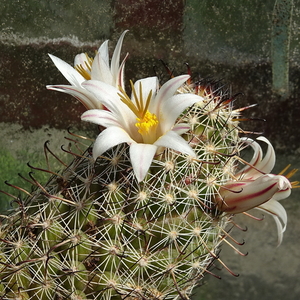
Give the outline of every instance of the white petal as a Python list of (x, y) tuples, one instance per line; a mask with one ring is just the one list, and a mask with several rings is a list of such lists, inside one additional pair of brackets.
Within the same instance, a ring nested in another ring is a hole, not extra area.
[(250, 180), (229, 182), (226, 183), (223, 188), (221, 186), (220, 193), (222, 199), (217, 203), (220, 210), (235, 214), (239, 213), (244, 212), (255, 207), (260, 206), (270, 200), (281, 188), (280, 180), (281, 182), (281, 175), (266, 174), (261, 176), (254, 180)]
[[(158, 88), (158, 78), (156, 77), (148, 77), (140, 80), (137, 80), (134, 84), (134, 88), (136, 92), (136, 94), (139, 100), (141, 100), (140, 94), (141, 95), (145, 105), (148, 96), (151, 91), (152, 91), (152, 100)], [(132, 93), (132, 95), (131, 98), (134, 103), (136, 103), (135, 98)], [(141, 94), (140, 88), (140, 84), (142, 87), (142, 92)], [(151, 103), (153, 100), (149, 102)]]
[(275, 200), (281, 200), (286, 198), (290, 195), (292, 187), (291, 183), (290, 182), (285, 176), (280, 175), (276, 176), (279, 178), (279, 188), (280, 190), (276, 193), (275, 194), (272, 198)]
[(109, 41), (107, 40), (105, 41), (101, 44), (101, 45), (98, 50), (99, 55), (101, 56), (103, 61), (108, 68), (109, 66), (109, 54), (108, 43)]
[(86, 63), (84, 62), (87, 61), (86, 56), (86, 54), (84, 53), (79, 53), (81, 54), (77, 54), (75, 57), (74, 62), (74, 66), (78, 65), (82, 65)]
[(69, 85), (47, 85), (46, 88), (50, 90), (53, 90), (69, 94), (71, 95), (81, 102), (86, 108), (87, 109), (102, 109), (103, 107), (100, 101), (91, 93), (83, 88)]
[(98, 80), (114, 86), (113, 79), (109, 65), (108, 65), (103, 57), (99, 51), (95, 57), (92, 65), (91, 76), (92, 79), (94, 80)]
[(159, 138), (159, 139), (153, 144), (157, 146), (170, 148), (180, 152), (183, 153), (187, 154), (193, 157), (196, 157), (196, 155), (192, 149), (189, 145), (186, 140), (185, 140), (175, 132), (170, 130), (164, 135)]
[(157, 95), (151, 102), (150, 111), (155, 114), (158, 115), (161, 110), (161, 106), (163, 102), (167, 100), (174, 95), (178, 88), (182, 86), (182, 84), (191, 76), (187, 75), (182, 75), (173, 78), (167, 81), (160, 89)]
[(130, 145), (130, 157), (133, 169), (136, 177), (139, 182), (143, 180), (145, 177), (148, 171), (151, 164), (157, 148), (155, 145), (147, 144), (141, 144), (135, 143)]
[(129, 53), (127, 53), (123, 61), (122, 62), (117, 75), (116, 80), (116, 87), (122, 86), (120, 87), (124, 88), (122, 89), (125, 90), (124, 79), (124, 73), (125, 63), (129, 55)]
[(90, 71), (88, 67), (86, 66), (90, 64), (89, 63), (87, 59), (87, 55), (84, 53), (80, 53), (82, 54), (77, 54), (75, 57), (74, 62), (74, 66), (79, 65), (86, 71), (89, 73), (90, 73)]
[(275, 194), (272, 198), (275, 200), (280, 200), (285, 199), (290, 196), (291, 192), (291, 189), (287, 189), (285, 190), (281, 190), (276, 193)]
[(106, 127), (114, 126), (121, 127), (121, 125), (117, 119), (113, 116), (111, 112), (104, 110), (94, 109), (86, 111), (82, 114), (81, 119), (84, 121), (90, 122), (96, 124)]
[(274, 167), (275, 165), (276, 158), (274, 149), (271, 143), (265, 137), (261, 136), (256, 139), (264, 142), (267, 143), (268, 147), (267, 152), (264, 157), (259, 163), (256, 167), (261, 171), (265, 173), (270, 173)]
[[(120, 120), (123, 120), (124, 124), (128, 123), (131, 118), (135, 119), (131, 110), (120, 100), (120, 96), (118, 94), (119, 90), (112, 86), (106, 83), (100, 81), (94, 80), (89, 80), (82, 84), (84, 88), (93, 93), (98, 100), (114, 114), (119, 117)], [(131, 119), (130, 123), (133, 121)]]
[(186, 123), (179, 123), (175, 125), (172, 129), (172, 131), (176, 132), (179, 135), (181, 135), (185, 133), (190, 129), (190, 125)]
[(70, 82), (69, 83), (78, 87), (80, 87), (81, 83), (85, 81), (85, 78), (79, 73), (71, 66), (67, 63), (59, 58), (53, 55), (49, 54), (49, 56), (55, 65), (66, 79)]
[(248, 165), (247, 165), (243, 168), (237, 173), (234, 175), (238, 178), (247, 179), (253, 178), (254, 179), (263, 174), (261, 173), (252, 167), (252, 166), (256, 166), (261, 160), (263, 155), (262, 150), (259, 144), (250, 138), (244, 137), (242, 137), (241, 140), (242, 141), (246, 144), (250, 145), (254, 151), (253, 156), (251, 160)]
[(108, 127), (108, 128), (101, 132), (99, 136), (97, 138), (93, 147), (93, 156), (95, 160), (106, 151), (111, 148), (119, 144), (124, 143), (134, 143), (134, 142), (126, 132), (122, 129), (118, 127)]
[(282, 241), (283, 233), (285, 231), (287, 223), (287, 214), (283, 206), (278, 202), (272, 198), (267, 202), (263, 204), (256, 208), (258, 209), (268, 213), (269, 214), (273, 217), (276, 223), (278, 232), (278, 245), (280, 245)]
[(259, 144), (251, 139), (245, 138), (240, 139), (243, 140), (253, 148), (254, 152), (253, 158), (251, 159), (250, 164), (254, 166), (256, 168), (253, 168), (249, 165), (245, 167), (235, 175), (242, 175), (244, 179), (254, 179), (260, 176), (264, 173), (266, 174), (271, 172), (275, 164), (276, 158), (274, 149), (272, 145), (265, 137), (261, 136), (256, 139), (264, 142), (268, 144), (268, 148), (266, 153), (263, 159), (262, 158), (262, 150)]
[(285, 231), (287, 222), (287, 215), (286, 211), (282, 205), (277, 201), (272, 198), (267, 202), (259, 206), (258, 208), (264, 209), (264, 210), (269, 212), (270, 214), (275, 215), (280, 218), (284, 225), (283, 229), (283, 233)]
[(128, 31), (129, 30), (125, 30), (121, 35), (118, 41), (113, 54), (111, 62), (111, 72), (115, 85), (118, 81), (119, 72), (120, 64), (120, 57), (123, 40), (125, 35)]
[(160, 120), (161, 124), (160, 123), (162, 133), (163, 133), (168, 130), (171, 129), (179, 115), (183, 112), (183, 110), (197, 102), (198, 102), (203, 100), (203, 98), (197, 95), (191, 94), (179, 94), (170, 98), (166, 101), (163, 101), (161, 108), (159, 112), (158, 119)]

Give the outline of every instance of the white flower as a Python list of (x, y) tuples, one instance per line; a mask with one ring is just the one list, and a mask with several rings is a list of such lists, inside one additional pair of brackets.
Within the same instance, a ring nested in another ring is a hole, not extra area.
[(277, 225), (278, 233), (278, 244), (281, 244), (283, 233), (285, 230), (287, 222), (287, 215), (285, 210), (278, 200), (287, 198), (290, 194), (292, 186), (289, 180), (285, 177), (281, 175), (277, 175), (269, 174), (275, 165), (275, 152), (273, 147), (269, 141), (264, 137), (260, 137), (256, 139), (268, 144), (267, 152), (264, 158), (263, 157), (262, 150), (259, 144), (251, 139), (247, 138), (242, 138), (243, 142), (250, 145), (254, 149), (254, 154), (250, 162), (235, 175), (237, 180), (228, 182), (220, 188), (220, 198), (217, 198), (216, 202), (219, 210), (234, 214), (244, 212), (254, 208), (259, 209), (273, 216)]
[(115, 87), (120, 86), (124, 88), (124, 84), (123, 82), (125, 62), (128, 56), (128, 53), (120, 65), (120, 53), (124, 37), (127, 31), (124, 31), (118, 41), (111, 60), (111, 65), (109, 62), (108, 39), (100, 46), (94, 59), (90, 58), (86, 53), (77, 54), (74, 61), (74, 68), (70, 65), (54, 55), (48, 54), (56, 66), (71, 85), (48, 85), (47, 88), (51, 90), (55, 90), (69, 94), (73, 96), (77, 99), (88, 109), (102, 109), (103, 107), (101, 102), (90, 92), (85, 89), (82, 85), (83, 82), (90, 79), (97, 80), (104, 82)]
[(180, 135), (189, 130), (189, 124), (175, 124), (178, 116), (182, 113), (184, 109), (203, 99), (200, 96), (189, 94), (174, 95), (177, 90), (189, 77), (188, 75), (183, 75), (171, 79), (158, 90), (158, 81), (157, 77), (150, 77), (137, 81), (132, 87), (132, 95), (131, 100), (127, 95), (123, 89), (119, 90), (112, 86), (99, 81), (90, 80), (83, 84), (88, 91), (94, 94), (97, 98), (109, 110), (92, 110), (85, 112), (81, 119), (107, 127), (96, 139), (93, 150), (93, 155), (95, 159), (110, 148), (121, 143), (128, 143), (130, 146), (130, 158), (135, 175), (139, 182), (145, 178), (154, 156), (160, 147), (167, 147), (194, 157), (196, 156), (194, 152), (187, 142)]

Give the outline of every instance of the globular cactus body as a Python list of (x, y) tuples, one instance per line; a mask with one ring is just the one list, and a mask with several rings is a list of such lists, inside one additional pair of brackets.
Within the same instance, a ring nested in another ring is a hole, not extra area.
[[(240, 110), (233, 110), (232, 105), (234, 98), (211, 82), (185, 83), (189, 76), (179, 76), (172, 79), (156, 94), (156, 78), (149, 78), (140, 83), (132, 87), (136, 108), (124, 91), (121, 83), (119, 89), (100, 82), (101, 92), (111, 91), (115, 102), (111, 103), (100, 95), (106, 107), (110, 108), (111, 112), (95, 110), (104, 108), (93, 93), (97, 84), (96, 79), (71, 89), (66, 86), (51, 86), (50, 88), (70, 93), (76, 97), (80, 94), (86, 107), (94, 109), (85, 113), (82, 117), (98, 121), (94, 116), (111, 117), (105, 125), (123, 126), (132, 135), (127, 134), (124, 142), (115, 143), (104, 151), (99, 151), (99, 139), (96, 149), (99, 153), (95, 156), (95, 149), (88, 147), (81, 152), (67, 151), (74, 156), (73, 161), (58, 174), (48, 170), (54, 174), (46, 185), (40, 185), (31, 173), (29, 181), (36, 187), (30, 192), (19, 189), (23, 194), (14, 198), (15, 208), (5, 216), (1, 216), (0, 237), (0, 299), (29, 299), (33, 300), (60, 299), (148, 300), (189, 299), (194, 287), (200, 284), (201, 280), (218, 256), (219, 246), (228, 235), (226, 227), (232, 216), (222, 212), (230, 205), (230, 210), (233, 214), (239, 205), (230, 203), (230, 193), (235, 194), (234, 201), (247, 202), (257, 194), (244, 195), (243, 190), (231, 190), (225, 187), (228, 182), (238, 186), (240, 178), (247, 178), (249, 184), (260, 176), (259, 167), (267, 173), (273, 168), (273, 151), (270, 147), (266, 160), (261, 158), (261, 150), (257, 143), (251, 140), (255, 151), (253, 162), (256, 168), (247, 163), (237, 178), (241, 149), (251, 143), (239, 138), (238, 118)], [(153, 150), (153, 158), (135, 153), (151, 162), (149, 168), (140, 168), (132, 154), (132, 145)], [(282, 176), (272, 176), (272, 194), (286, 195), (290, 190), (290, 182)], [(170, 108), (178, 117), (174, 124), (169, 124), (167, 114), (163, 115), (160, 110), (170, 110), (161, 99), (166, 95), (181, 108)], [(122, 114), (122, 108), (128, 110), (124, 117), (130, 123), (129, 113), (142, 114), (132, 128), (114, 113)], [(119, 82), (122, 76), (125, 59), (120, 68), (112, 67), (110, 84)], [(167, 134), (178, 144), (170, 147), (163, 146), (159, 142), (164, 139), (164, 145), (168, 144)], [(57, 58), (51, 57), (59, 68), (71, 69)], [(154, 83), (154, 88), (143, 98), (143, 91), (149, 87), (148, 82)], [(258, 204), (268, 201), (261, 192)], [(85, 65), (87, 74), (93, 66), (92, 61)], [(115, 51), (119, 54), (121, 45), (120, 41)], [(100, 47), (98, 60), (107, 58), (99, 58), (103, 52)], [(269, 186), (268, 178), (262, 187)], [(178, 95), (171, 98), (171, 90)], [(95, 71), (91, 77), (101, 75)], [(180, 87), (174, 90), (174, 82)], [(81, 143), (75, 141), (77, 149)], [(222, 195), (222, 190), (226, 192), (226, 197)], [(138, 143), (133, 139), (138, 136)]]
[[(237, 151), (237, 129), (225, 128), (229, 123), (222, 119), (214, 120), (197, 105), (184, 114), (183, 118), (192, 124), (186, 138), (191, 140), (192, 146), (199, 155), (199, 159), (194, 159), (170, 149), (164, 149), (157, 154), (144, 181), (138, 182), (133, 173), (129, 158), (127, 144), (121, 144), (108, 151), (94, 162), (89, 149), (80, 155), (59, 175), (53, 176), (45, 186), (39, 187), (24, 199), (18, 198), (19, 207), (6, 218), (2, 220), (1, 231), (1, 291), (3, 299), (66, 299), (164, 299), (187, 298), (195, 285), (197, 285), (216, 256), (226, 222), (226, 217), (220, 218), (213, 212), (214, 206), (212, 198), (218, 187), (229, 175), (223, 170), (232, 164), (226, 155)], [(229, 106), (223, 109), (230, 113)]]

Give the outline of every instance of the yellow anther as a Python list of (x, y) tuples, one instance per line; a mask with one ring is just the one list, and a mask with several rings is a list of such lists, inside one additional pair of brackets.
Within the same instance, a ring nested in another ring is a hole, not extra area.
[(152, 91), (149, 92), (146, 99), (143, 99), (142, 84), (140, 81), (139, 90), (139, 94), (130, 80), (132, 91), (132, 96), (134, 100), (132, 101), (120, 85), (119, 88), (120, 92), (118, 94), (122, 102), (127, 105), (130, 110), (135, 114), (137, 122), (136, 121), (135, 125), (138, 129), (138, 133), (140, 133), (142, 137), (144, 143), (151, 144), (155, 142), (157, 138), (156, 134), (157, 126), (159, 122), (156, 115), (152, 113), (148, 110), (152, 96)]
[(92, 67), (93, 60), (94, 59), (90, 57), (85, 53), (87, 60), (85, 62), (85, 67), (79, 64), (74, 67), (76, 71), (82, 75), (86, 80), (91, 80), (91, 76), (90, 72)]
[[(291, 164), (287, 165), (278, 175), (282, 175), (289, 179), (290, 178), (297, 172), (298, 172), (298, 169), (287, 170), (291, 167)], [(300, 188), (300, 182), (298, 181), (293, 181), (292, 183), (291, 181), (292, 188)], [(284, 173), (289, 172), (286, 174)]]
[(121, 93), (118, 93), (122, 102), (128, 106), (137, 117), (142, 119), (148, 111), (148, 109), (152, 96), (152, 91), (150, 91), (145, 102), (143, 99), (142, 92), (142, 85), (140, 81), (139, 90), (140, 90), (139, 97), (137, 94), (134, 86), (132, 81), (130, 81), (133, 96), (135, 100), (135, 105), (134, 103), (129, 97), (120, 85), (119, 89)]
[(151, 129), (158, 124), (158, 121), (156, 115), (151, 113), (148, 111), (147, 111), (144, 116), (143, 118), (137, 118), (137, 122), (138, 121), (135, 125), (139, 130), (137, 131), (142, 135), (148, 134)]

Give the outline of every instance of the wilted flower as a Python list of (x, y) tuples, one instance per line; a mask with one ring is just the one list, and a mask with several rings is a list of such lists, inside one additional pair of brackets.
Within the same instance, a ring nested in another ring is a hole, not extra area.
[(81, 84), (87, 80), (99, 80), (115, 87), (120, 86), (124, 88), (123, 77), (125, 62), (128, 56), (127, 54), (120, 66), (120, 56), (123, 39), (128, 30), (123, 32), (119, 39), (113, 54), (110, 65), (109, 62), (108, 39), (100, 46), (94, 59), (90, 58), (86, 53), (77, 54), (74, 61), (74, 68), (70, 65), (54, 55), (48, 54), (56, 66), (71, 85), (48, 85), (47, 88), (51, 90), (55, 90), (69, 94), (73, 96), (77, 99), (88, 109), (99, 109), (103, 108), (102, 103), (91, 93), (85, 89)]
[(278, 239), (280, 244), (282, 240), (282, 235), (285, 229), (287, 221), (286, 211), (277, 200), (287, 198), (290, 194), (292, 186), (290, 182), (285, 176), (269, 174), (275, 165), (275, 152), (273, 147), (269, 141), (264, 137), (260, 137), (256, 139), (268, 144), (267, 152), (264, 158), (262, 158), (262, 150), (259, 144), (251, 139), (242, 138), (243, 142), (248, 144), (254, 149), (254, 154), (249, 164), (248, 164), (237, 173), (235, 174), (236, 180), (230, 181), (220, 187), (219, 193), (220, 195), (216, 199), (218, 209), (225, 212), (235, 214), (245, 212), (253, 208), (257, 208), (266, 212), (272, 215), (276, 222), (278, 230)]
[(94, 94), (98, 101), (107, 107), (108, 111), (104, 110), (92, 110), (85, 112), (82, 116), (82, 120), (98, 124), (107, 128), (99, 134), (93, 149), (93, 155), (95, 159), (110, 148), (121, 143), (128, 143), (130, 146), (130, 157), (133, 169), (138, 181), (143, 180), (159, 147), (168, 147), (175, 150), (192, 156), (196, 156), (194, 152), (187, 142), (180, 135), (189, 130), (190, 126), (182, 123), (176, 124), (176, 120), (183, 110), (194, 103), (203, 100), (200, 96), (189, 94), (173, 95), (177, 90), (189, 77), (188, 75), (183, 75), (171, 79), (158, 90), (158, 81), (157, 77), (150, 77), (137, 81), (132, 87), (132, 95), (130, 99), (123, 89), (119, 90), (105, 83), (98, 81), (89, 81), (84, 83), (84, 87), (90, 92)]

